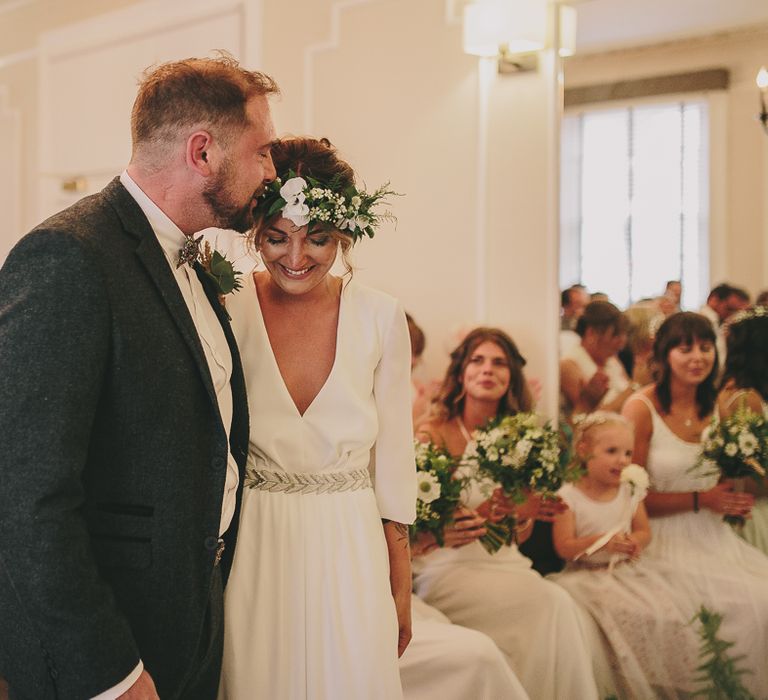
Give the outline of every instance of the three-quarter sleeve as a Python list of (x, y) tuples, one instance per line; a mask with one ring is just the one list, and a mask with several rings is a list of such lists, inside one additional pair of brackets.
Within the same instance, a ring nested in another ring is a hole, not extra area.
[(376, 369), (374, 379), (374, 395), (378, 417), (379, 429), (374, 447), (375, 487), (377, 501), (382, 518), (406, 524), (412, 523), (416, 516), (416, 474), (413, 441), (413, 431), (411, 407), (410, 342), (404, 311), (399, 303), (394, 303), (390, 317), (383, 330), (381, 358)]

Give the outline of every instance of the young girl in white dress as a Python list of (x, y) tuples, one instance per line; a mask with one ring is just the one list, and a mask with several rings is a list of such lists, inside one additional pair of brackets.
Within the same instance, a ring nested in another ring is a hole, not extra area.
[(244, 482), (239, 537), (225, 599), (225, 645), (220, 697), (234, 700), (392, 700), (402, 697), (398, 660), (410, 637), (411, 571), (406, 524), (414, 520), (416, 487), (410, 406), (410, 349), (404, 312), (395, 298), (329, 274), (340, 246), (345, 252), (357, 238), (372, 233), (377, 218), (371, 208), (381, 197), (356, 190), (353, 173), (326, 140), (290, 139), (276, 143), (272, 154), (280, 181), (273, 184), (261, 200), (254, 240), (265, 269), (247, 277), (227, 305), (240, 349), (249, 398), (250, 442)]
[(699, 663), (699, 640), (690, 622), (695, 612), (694, 606), (657, 571), (643, 566), (642, 553), (651, 538), (649, 522), (643, 502), (647, 489), (648, 475), (642, 467), (630, 464), (633, 446), (632, 431), (626, 419), (614, 413), (595, 412), (577, 424), (574, 443), (576, 452), (588, 472), (577, 483), (564, 485), (558, 493), (569, 508), (554, 519), (553, 536), (555, 550), (568, 562), (564, 572), (549, 577), (567, 590), (590, 614), (600, 630), (607, 662), (611, 672), (612, 687), (600, 688), (602, 696), (615, 694), (622, 698), (684, 698), (696, 688), (694, 672)]
[(696, 467), (701, 448), (701, 435), (711, 418), (715, 401), (714, 379), (717, 373), (716, 339), (710, 322), (698, 313), (682, 312), (669, 316), (658, 330), (654, 345), (654, 359), (657, 381), (631, 397), (622, 411), (635, 427), (634, 460), (647, 467), (652, 485), (645, 503), (650, 517), (652, 539), (645, 553), (645, 563), (673, 573), (670, 582), (685, 593), (694, 606), (702, 605), (724, 616), (719, 636), (736, 644), (728, 652), (735, 656), (744, 655), (739, 665), (748, 671), (741, 681), (758, 699), (768, 696), (768, 557), (738, 537), (722, 519), (725, 514), (749, 516), (754, 500), (752, 495), (735, 491), (732, 481), (708, 474)]
[[(513, 543), (490, 555), (477, 540), (485, 533), (483, 524), (487, 518), (496, 519), (514, 511), (518, 524), (518, 540), (524, 539), (530, 532), (534, 517), (552, 517), (540, 511), (539, 500), (534, 495), (522, 506), (513, 507), (498, 489), (490, 500), (474, 488), (465, 506), (457, 512), (455, 523), (445, 531), (445, 546), (438, 548), (433, 538), (421, 537), (414, 547), (415, 591), (421, 598), (444, 613), (453, 623), (484, 632), (496, 642), (530, 697), (536, 700), (568, 698), (587, 700), (598, 698), (591, 658), (576, 604), (562, 588), (542, 578)], [(511, 338), (498, 329), (479, 328), (469, 333), (453, 353), (438, 400), (436, 417), (418, 428), (417, 438), (445, 447), (450, 454), (460, 458), (469, 443), (471, 431), (482, 426), (492, 417), (531, 409), (532, 401), (522, 369), (525, 362)]]
[[(717, 410), (721, 418), (727, 418), (742, 406), (757, 414), (762, 414), (768, 421), (768, 306), (758, 306), (751, 309), (738, 312), (728, 319), (726, 326), (727, 353), (721, 388), (717, 400)], [(750, 516), (739, 533), (751, 544), (768, 554), (768, 480), (764, 479), (759, 487), (753, 480), (747, 479), (747, 488), (758, 496)]]

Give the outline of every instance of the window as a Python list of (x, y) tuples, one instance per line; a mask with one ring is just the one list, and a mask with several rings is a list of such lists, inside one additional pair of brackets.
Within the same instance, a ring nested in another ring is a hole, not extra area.
[(668, 280), (679, 279), (683, 282), (683, 308), (697, 308), (708, 288), (708, 115), (706, 102), (700, 99), (660, 103), (648, 103), (618, 108), (588, 109), (567, 113), (563, 122), (561, 185), (561, 240), (560, 283), (563, 288), (580, 281), (591, 291), (604, 291), (617, 306), (626, 306), (641, 299), (661, 295)]

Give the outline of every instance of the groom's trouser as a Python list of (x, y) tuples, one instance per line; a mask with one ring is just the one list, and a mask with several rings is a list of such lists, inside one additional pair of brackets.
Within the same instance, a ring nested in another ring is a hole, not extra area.
[(203, 632), (195, 661), (192, 673), (179, 697), (182, 700), (215, 700), (217, 696), (222, 663), (223, 645), (223, 624), (224, 620), (223, 597), (223, 586), (220, 566), (216, 565), (213, 570), (211, 590), (205, 618)]

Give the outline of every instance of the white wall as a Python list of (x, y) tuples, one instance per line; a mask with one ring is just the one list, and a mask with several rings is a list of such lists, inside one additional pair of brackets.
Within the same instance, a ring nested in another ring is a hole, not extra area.
[(373, 241), (362, 241), (356, 253), (358, 279), (396, 294), (425, 330), (427, 372), (441, 374), (458, 333), (479, 324), (500, 325), (511, 333), (530, 362), (528, 371), (546, 384), (541, 407), (553, 414), (556, 407), (556, 323), (559, 301), (556, 276), (556, 187), (552, 182), (557, 134), (557, 64), (551, 57), (537, 73), (498, 77), (494, 67), (482, 74), (477, 59), (463, 54), (456, 3), (439, 0), (319, 0), (301, 14), (283, 0), (264, 0), (265, 27), (291, 27), (289, 42), (281, 32), (267, 32), (264, 43), (264, 69), (276, 77), (285, 95), (274, 111), (279, 132), (310, 132), (328, 137), (344, 154), (370, 188), (388, 180), (404, 195), (393, 202), (398, 227), (382, 229)]

